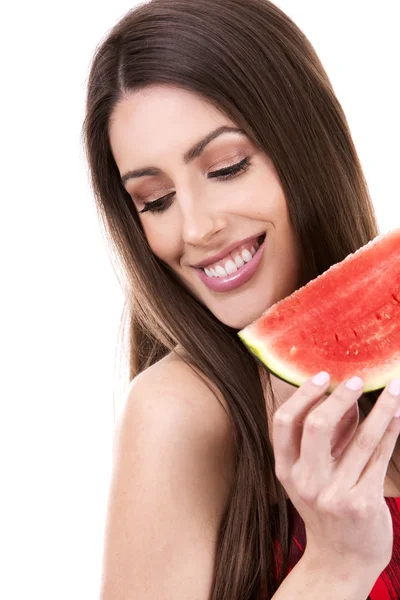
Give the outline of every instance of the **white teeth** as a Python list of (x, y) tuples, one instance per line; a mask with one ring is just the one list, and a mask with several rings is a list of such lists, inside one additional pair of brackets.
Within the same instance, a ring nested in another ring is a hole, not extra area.
[(226, 260), (225, 264), (225, 268), (219, 265), (216, 267), (205, 267), (204, 270), (207, 276), (212, 277), (224, 277), (235, 272), (245, 264), (249, 262), (253, 257), (257, 251), (261, 244), (257, 241), (251, 248), (250, 251), (245, 249), (239, 254), (234, 257), (234, 261), (231, 259)]
[(225, 269), (227, 273), (227, 274), (231, 274), (237, 271), (238, 269), (236, 265), (233, 260), (229, 259), (228, 259), (225, 264)]
[(219, 265), (218, 264), (215, 268), (215, 273), (216, 271), (217, 276), (222, 277), (226, 277), (227, 275), (227, 273), (224, 268)]
[(241, 256), (238, 254), (235, 258), (235, 263), (238, 268), (242, 267), (245, 263)]
[(252, 254), (246, 249), (244, 249), (241, 254), (241, 255), (243, 259), (246, 263), (249, 262), (252, 258)]

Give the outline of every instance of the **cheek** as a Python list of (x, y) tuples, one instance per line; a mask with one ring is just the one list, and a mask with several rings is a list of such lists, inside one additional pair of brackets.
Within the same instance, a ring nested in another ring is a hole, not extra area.
[(290, 216), (288, 205), (282, 189), (277, 187), (272, 207), (271, 216), (276, 228), (278, 237), (282, 245), (292, 247), (294, 244), (294, 231)]
[(273, 242), (271, 250), (274, 255), (275, 275), (282, 297), (291, 293), (297, 289), (300, 275), (300, 255), (296, 239), (294, 228), (292, 224), (286, 200), (282, 192), (276, 196), (275, 206), (271, 212), (271, 220), (273, 224)]
[(168, 261), (168, 249), (166, 245), (162, 243), (159, 236), (151, 236), (147, 238), (151, 249), (154, 254), (163, 261)]
[(147, 226), (143, 225), (144, 232), (148, 243), (152, 252), (161, 260), (166, 263), (170, 263), (176, 260), (177, 252), (177, 245), (173, 238), (173, 235), (167, 226), (158, 226), (157, 225)]
[(151, 226), (149, 225), (149, 221), (146, 219), (142, 219), (141, 222), (144, 234), (148, 244), (152, 252), (158, 256), (160, 251), (162, 249), (162, 245), (160, 241), (160, 237), (158, 232), (157, 227)]

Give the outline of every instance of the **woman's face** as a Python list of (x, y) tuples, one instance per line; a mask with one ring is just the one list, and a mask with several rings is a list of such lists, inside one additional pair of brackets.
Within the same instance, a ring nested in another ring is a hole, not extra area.
[[(156, 256), (175, 272), (184, 286), (224, 324), (239, 330), (257, 319), (269, 306), (296, 290), (299, 277), (299, 257), (283, 191), (275, 169), (268, 156), (252, 143), (245, 133), (226, 131), (193, 152), (188, 152), (214, 131), (222, 127), (237, 128), (236, 124), (208, 102), (196, 94), (173, 86), (155, 85), (130, 94), (113, 111), (109, 129), (111, 148), (124, 185), (137, 211), (150, 247)], [(222, 179), (227, 169), (237, 164), (241, 167), (229, 178)], [(167, 197), (154, 205), (162, 212), (152, 212), (144, 204)], [(257, 253), (257, 238), (266, 233), (265, 242)], [(207, 273), (194, 265), (204, 261), (208, 264)], [(131, 172), (152, 169), (148, 174)], [(214, 173), (223, 170), (218, 179)]]

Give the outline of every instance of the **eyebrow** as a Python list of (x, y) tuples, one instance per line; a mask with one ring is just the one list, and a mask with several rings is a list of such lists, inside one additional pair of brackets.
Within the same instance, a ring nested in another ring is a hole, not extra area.
[[(203, 151), (208, 144), (217, 137), (225, 133), (233, 132), (245, 134), (244, 130), (238, 128), (227, 126), (222, 126), (213, 131), (197, 143), (185, 153), (183, 159), (185, 164), (188, 164), (196, 158), (200, 156)], [(145, 167), (140, 169), (128, 171), (121, 178), (121, 183), (125, 186), (126, 181), (132, 178), (137, 178), (145, 176), (154, 176), (159, 175), (163, 172), (159, 168), (151, 167)]]

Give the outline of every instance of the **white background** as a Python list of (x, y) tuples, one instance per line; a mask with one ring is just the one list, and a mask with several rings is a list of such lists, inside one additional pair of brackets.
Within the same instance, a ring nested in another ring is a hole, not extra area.
[[(0, 238), (2, 278), (0, 455), (1, 459), (0, 562), (0, 597), (8, 600), (34, 598), (45, 600), (92, 600), (98, 598), (102, 558), (103, 532), (110, 473), (114, 412), (124, 398), (124, 381), (118, 383), (114, 372), (117, 335), (123, 300), (97, 219), (87, 177), (80, 140), (86, 82), (91, 56), (102, 37), (131, 6), (132, 2), (86, 0), (77, 4), (38, 1), (1, 5), (1, 139), (2, 153)], [(400, 224), (399, 179), (399, 64), (400, 44), (397, 0), (361, 1), (282, 0), (277, 2), (306, 33), (319, 54), (347, 116), (371, 192), (382, 233)]]

